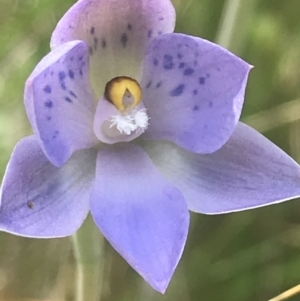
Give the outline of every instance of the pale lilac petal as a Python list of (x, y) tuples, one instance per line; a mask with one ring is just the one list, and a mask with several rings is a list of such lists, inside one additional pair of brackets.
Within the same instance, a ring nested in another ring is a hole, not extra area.
[(59, 22), (52, 36), (51, 45), (54, 48), (68, 41), (75, 40), (85, 40), (88, 44), (91, 57), (91, 70), (93, 86), (99, 97), (104, 93), (104, 88), (106, 83), (113, 78), (119, 76), (128, 76), (138, 80), (140, 79), (141, 65), (145, 50), (149, 42), (158, 35), (165, 33), (173, 32), (175, 23), (175, 11), (170, 0), (79, 0), (70, 9)]
[(93, 119), (95, 108), (94, 96), (89, 85), (88, 70), (88, 53), (86, 43), (78, 41), (74, 41), (57, 48), (45, 57), (37, 66), (27, 81), (25, 89), (25, 103), (27, 114), (34, 132), (40, 141), (40, 145), (48, 159), (56, 166), (58, 167), (64, 164), (76, 150), (92, 147), (97, 143), (97, 139), (93, 131)]
[(223, 147), (215, 153), (207, 155), (192, 154), (168, 142), (153, 142), (147, 141), (144, 146), (146, 150), (163, 175), (181, 190), (188, 204), (190, 210), (201, 213), (214, 214), (245, 210), (285, 201), (300, 196), (300, 167), (294, 160), (271, 142), (253, 129), (243, 124), (239, 123), (233, 135)]
[(184, 200), (181, 193), (173, 186), (168, 183), (158, 172), (145, 152), (140, 147), (124, 143), (118, 145), (101, 147), (98, 154), (96, 173), (96, 178), (90, 202), (92, 215), (99, 229), (112, 245), (147, 282), (160, 292), (164, 292), (181, 256), (187, 236), (189, 220), (189, 214)]
[(244, 99), (245, 88), (250, 67), (247, 63), (219, 46), (202, 39), (181, 34), (168, 34), (154, 40), (148, 50), (145, 62), (145, 68), (142, 82), (143, 94), (143, 100), (151, 119), (150, 126), (146, 133), (145, 137), (152, 139), (168, 140), (190, 151), (198, 153), (212, 153), (221, 147), (229, 138), (234, 130), (239, 119)]
[(96, 157), (96, 150), (85, 150), (74, 154), (67, 164), (60, 168), (54, 167), (48, 160), (39, 146), (36, 138), (32, 136), (22, 139), (16, 146), (9, 161), (2, 184), (0, 195), (1, 204), (0, 211), (0, 230), (22, 236), (44, 238), (68, 236), (75, 232), (81, 225), (87, 216), (89, 209), (89, 199), (91, 187), (94, 177)]

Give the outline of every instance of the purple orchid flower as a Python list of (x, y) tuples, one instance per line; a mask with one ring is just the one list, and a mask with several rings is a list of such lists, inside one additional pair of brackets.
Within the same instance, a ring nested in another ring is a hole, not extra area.
[(217, 214), (243, 210), (267, 205), (298, 197), (300, 193), (300, 167), (285, 153), (253, 129), (239, 122), (250, 65), (226, 50), (206, 40), (173, 32), (175, 21), (175, 11), (169, 0), (79, 0), (58, 23), (51, 40), (52, 51), (39, 63), (27, 81), (25, 91), (25, 108), (35, 135), (21, 139), (16, 146), (7, 167), (1, 189), (0, 229), (17, 235), (40, 238), (64, 237), (73, 234), (82, 224), (90, 211), (97, 226), (110, 243), (151, 286), (160, 292), (164, 292), (183, 252), (189, 225), (189, 210), (206, 214)]

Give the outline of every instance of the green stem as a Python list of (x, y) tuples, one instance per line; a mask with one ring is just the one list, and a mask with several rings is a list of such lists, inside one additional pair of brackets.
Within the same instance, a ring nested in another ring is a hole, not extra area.
[(253, 9), (255, 5), (256, 0), (226, 0), (223, 11), (220, 23), (218, 32), (216, 38), (216, 43), (226, 48), (236, 52), (241, 52), (241, 48), (245, 45), (244, 41), (247, 36), (246, 32), (247, 32), (250, 21), (252, 14)]
[(73, 249), (76, 263), (76, 272), (75, 301), (100, 301), (101, 296), (103, 271), (104, 267), (103, 260), (103, 238), (90, 216), (89, 216), (79, 231), (72, 236)]

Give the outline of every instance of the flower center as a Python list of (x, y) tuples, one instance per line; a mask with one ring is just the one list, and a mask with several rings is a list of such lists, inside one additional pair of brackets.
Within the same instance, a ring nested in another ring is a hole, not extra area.
[(107, 120), (109, 123), (109, 127), (106, 126), (105, 134), (109, 136), (116, 136), (115, 129), (122, 135), (130, 135), (134, 133), (139, 134), (143, 133), (147, 128), (149, 124), (149, 118), (146, 112), (146, 110), (141, 102), (142, 96), (142, 90), (138, 82), (131, 78), (123, 76), (125, 77), (117, 77), (113, 79), (106, 84), (104, 96), (106, 100), (112, 103), (116, 107), (119, 112), (117, 115), (111, 116), (111, 118)]
[[(140, 102), (142, 97), (142, 90), (138, 82), (131, 78), (123, 76), (125, 77), (117, 77), (111, 80), (106, 84), (105, 91), (104, 95), (107, 100), (114, 104), (119, 111), (124, 112), (129, 105), (133, 108), (137, 106)], [(126, 98), (132, 98), (132, 103), (128, 103), (128, 99), (123, 99)]]

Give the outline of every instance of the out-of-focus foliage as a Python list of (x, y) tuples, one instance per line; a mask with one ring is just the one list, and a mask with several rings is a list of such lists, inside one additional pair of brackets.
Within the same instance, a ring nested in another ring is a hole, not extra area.
[[(137, 276), (107, 243), (103, 260), (102, 301), (161, 301), (221, 301), (225, 300), (236, 301), (265, 300), (300, 282), (300, 202), (296, 200), (287, 203), (246, 212), (215, 216), (192, 215), (191, 230), (183, 257), (164, 297), (155, 292)], [(242, 4), (227, 47), (255, 66), (251, 73), (243, 116), (243, 120), (259, 130), (296, 159), (300, 159), (300, 0), (232, 0)], [(22, 102), (23, 87), (25, 80), (39, 60), (49, 51), (49, 39), (54, 26), (74, 0), (0, 0), (0, 180), (4, 173), (6, 163), (17, 139), (31, 133)], [(73, 300), (74, 265), (69, 239), (47, 240), (32, 240), (0, 233), (0, 300)], [(223, 10), (227, 7), (224, 0), (174, 0), (178, 14), (177, 31), (202, 37), (214, 41), (220, 38), (222, 20), (226, 17)]]

